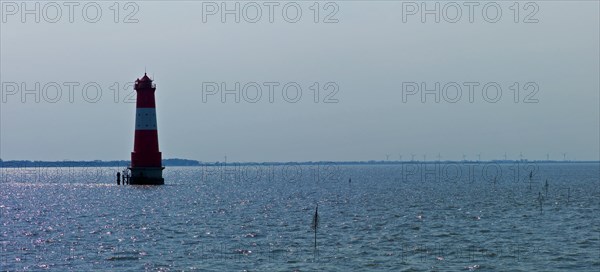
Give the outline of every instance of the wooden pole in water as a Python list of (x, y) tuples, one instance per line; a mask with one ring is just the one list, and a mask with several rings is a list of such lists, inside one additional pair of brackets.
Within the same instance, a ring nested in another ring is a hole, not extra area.
[(539, 192), (538, 195), (538, 201), (540, 205), (540, 213), (543, 213), (543, 195), (542, 197), (541, 192)]
[(314, 248), (316, 254), (317, 246), (317, 231), (319, 223), (318, 206), (318, 202), (317, 204), (314, 215), (313, 214), (312, 227), (314, 231)]
[(532, 182), (533, 172), (531, 171), (529, 175), (529, 190), (533, 189), (532, 188)]

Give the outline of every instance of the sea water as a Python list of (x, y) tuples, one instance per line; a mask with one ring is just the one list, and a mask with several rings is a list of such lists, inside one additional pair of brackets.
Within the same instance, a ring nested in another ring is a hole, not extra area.
[[(122, 168), (0, 168), (0, 271), (90, 271), (138, 271), (142, 270), (179, 271), (366, 271), (600, 271), (600, 165), (596, 163), (538, 163), (532, 162), (482, 163), (415, 162), (389, 165), (337, 165), (329, 164), (265, 166), (229, 165), (165, 168), (165, 186), (117, 186), (115, 173)], [(317, 204), (319, 221), (316, 231), (311, 227)]]

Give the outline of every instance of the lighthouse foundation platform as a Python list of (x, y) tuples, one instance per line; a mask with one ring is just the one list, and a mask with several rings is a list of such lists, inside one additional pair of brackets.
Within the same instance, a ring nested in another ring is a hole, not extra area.
[(130, 183), (128, 184), (135, 185), (164, 185), (164, 179), (162, 176), (162, 172), (165, 167), (129, 167), (131, 172)]

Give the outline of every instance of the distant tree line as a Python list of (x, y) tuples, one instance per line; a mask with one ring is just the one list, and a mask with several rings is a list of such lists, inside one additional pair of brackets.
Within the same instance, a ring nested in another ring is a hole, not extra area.
[[(165, 159), (162, 161), (163, 165), (168, 167), (173, 166), (268, 166), (291, 165), (384, 165), (407, 164), (447, 164), (452, 163), (456, 164), (467, 163), (490, 163), (505, 164), (528, 163), (598, 163), (598, 161), (563, 161), (541, 160), (502, 160), (480, 161), (467, 160), (459, 161), (420, 161), (416, 160), (412, 161), (388, 161), (380, 160), (358, 161), (316, 161), (294, 162), (204, 162), (193, 160), (174, 158), (172, 159)], [(4, 161), (0, 159), (0, 167), (14, 168), (23, 167), (125, 167), (130, 165), (130, 160), (103, 161), (99, 160), (87, 161), (71, 161), (67, 160), (61, 161), (41, 161), (19, 160)]]
[[(130, 160), (123, 160), (103, 161), (99, 160), (87, 161), (71, 161), (67, 160), (61, 161), (41, 161), (19, 160), (4, 161), (0, 159), (0, 167), (8, 167), (12, 168), (25, 167), (125, 167), (130, 165)], [(199, 161), (193, 160), (173, 158), (174, 159), (166, 159), (162, 160), (163, 166), (199, 166), (201, 165)]]

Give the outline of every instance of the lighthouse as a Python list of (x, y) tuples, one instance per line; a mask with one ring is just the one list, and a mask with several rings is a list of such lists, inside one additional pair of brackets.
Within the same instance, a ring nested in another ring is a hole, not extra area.
[(129, 168), (131, 172), (130, 184), (145, 185), (164, 185), (164, 180), (161, 174), (164, 168), (162, 165), (162, 156), (159, 150), (156, 113), (155, 94), (156, 86), (150, 78), (145, 73), (143, 77), (135, 81), (134, 88), (137, 94), (136, 105), (135, 133), (134, 138), (134, 148), (131, 154), (131, 165)]

